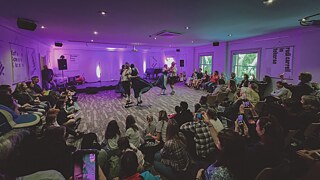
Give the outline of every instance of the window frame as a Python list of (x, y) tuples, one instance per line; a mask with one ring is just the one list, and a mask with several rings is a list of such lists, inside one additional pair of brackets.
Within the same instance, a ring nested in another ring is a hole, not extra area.
[[(202, 61), (201, 57), (206, 56), (211, 56), (211, 67), (211, 72), (208, 72), (208, 74), (211, 74), (213, 71), (213, 62), (214, 56), (212, 52), (207, 52), (209, 53), (203, 53), (199, 54), (198, 59), (198, 68), (202, 68), (203, 71), (204, 69), (203, 70), (202, 65), (210, 65), (210, 64), (202, 64), (201, 61), (202, 63), (201, 59)], [(204, 74), (204, 71), (203, 72)]]
[[(230, 73), (233, 72), (234, 68), (235, 67), (240, 65), (234, 65), (234, 57), (232, 56), (239, 54), (246, 54), (257, 53), (257, 57), (256, 74), (256, 79), (260, 79), (260, 72), (261, 56), (261, 48), (257, 48), (255, 49), (251, 49), (235, 50), (231, 51), (230, 60), (230, 65), (231, 63), (230, 69)], [(254, 67), (252, 66), (241, 66), (244, 67)], [(243, 79), (243, 77), (240, 78)]]

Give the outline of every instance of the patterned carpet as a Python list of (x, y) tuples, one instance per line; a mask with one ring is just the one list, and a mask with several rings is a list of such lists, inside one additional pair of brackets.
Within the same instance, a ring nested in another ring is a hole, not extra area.
[[(160, 89), (156, 87), (152, 88), (149, 92), (143, 94), (142, 99), (143, 102), (141, 107), (133, 105), (132, 107), (128, 108), (124, 108), (125, 100), (124, 98), (120, 97), (120, 95), (111, 90), (99, 92), (98, 94), (84, 94), (84, 93), (77, 95), (79, 96), (78, 103), (81, 108), (81, 112), (82, 120), (80, 125), (78, 129), (85, 132), (93, 132), (97, 134), (101, 142), (103, 139), (105, 130), (109, 121), (116, 120), (119, 124), (121, 133), (125, 132), (125, 122), (126, 116), (130, 114), (134, 116), (136, 119), (138, 126), (142, 129), (146, 122), (146, 116), (150, 114), (154, 116), (156, 121), (158, 117), (158, 112), (161, 110), (166, 110), (168, 114), (174, 113), (174, 107), (180, 104), (181, 101), (186, 101), (189, 105), (189, 109), (193, 111), (195, 103), (199, 102), (199, 100), (202, 95), (206, 95), (205, 91), (191, 89), (179, 83), (176, 87), (176, 94), (172, 96), (168, 93), (170, 93), (170, 87), (167, 91), (168, 95), (159, 95)], [(132, 100), (136, 103), (135, 99)]]

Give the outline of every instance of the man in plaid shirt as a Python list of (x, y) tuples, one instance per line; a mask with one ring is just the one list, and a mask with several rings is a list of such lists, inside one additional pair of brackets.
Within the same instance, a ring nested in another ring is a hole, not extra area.
[(196, 153), (199, 157), (203, 157), (204, 159), (208, 155), (213, 153), (215, 149), (215, 145), (210, 133), (209, 129), (206, 123), (202, 120), (199, 120), (195, 122), (188, 122), (184, 124), (180, 127), (181, 130), (188, 131), (192, 132), (194, 134), (194, 138), (196, 146)]

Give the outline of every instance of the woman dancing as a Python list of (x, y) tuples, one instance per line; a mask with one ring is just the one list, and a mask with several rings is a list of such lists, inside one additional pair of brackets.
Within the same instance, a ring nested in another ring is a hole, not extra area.
[(163, 69), (162, 70), (162, 74), (159, 78), (155, 83), (154, 85), (160, 88), (161, 88), (161, 92), (160, 93), (161, 95), (165, 95), (165, 92), (167, 84), (167, 80), (168, 68), (167, 64), (165, 64)]
[(172, 90), (170, 94), (173, 95), (175, 94), (174, 87), (174, 85), (177, 79), (177, 69), (175, 65), (177, 64), (174, 61), (173, 63), (172, 61), (171, 66), (168, 71), (169, 72), (169, 76), (168, 81), (170, 85), (171, 89)]
[(139, 72), (137, 68), (136, 68), (134, 64), (131, 64), (131, 75), (132, 87), (134, 91), (134, 95), (137, 100), (137, 105), (140, 105), (142, 102), (141, 94), (148, 92), (153, 86), (145, 80), (139, 77)]

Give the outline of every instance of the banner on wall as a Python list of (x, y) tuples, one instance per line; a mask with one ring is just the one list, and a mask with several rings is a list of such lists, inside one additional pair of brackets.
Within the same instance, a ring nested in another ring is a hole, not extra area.
[(6, 83), (5, 78), (5, 74), (6, 76), (5, 72), (6, 68), (7, 68), (9, 67), (5, 67), (5, 57), (3, 52), (5, 52), (5, 48), (4, 47), (0, 45), (0, 84), (4, 83), (5, 81)]
[(28, 64), (27, 59), (25, 55), (25, 47), (19, 45), (11, 44), (10, 43), (11, 53), (12, 69), (13, 83), (16, 83), (28, 80), (29, 78), (28, 68)]
[(284, 47), (279, 47), (268, 49), (266, 51), (268, 61), (269, 61), (267, 69), (267, 74), (268, 74), (272, 77), (279, 77), (280, 74), (284, 74), (284, 77), (290, 79), (292, 78), (293, 72), (293, 61), (294, 47), (292, 46), (288, 46)]
[(27, 59), (29, 67), (29, 73), (30, 77), (36, 76), (37, 74), (37, 67), (38, 69), (37, 64), (38, 64), (37, 61), (35, 49), (31, 48), (27, 48)]

